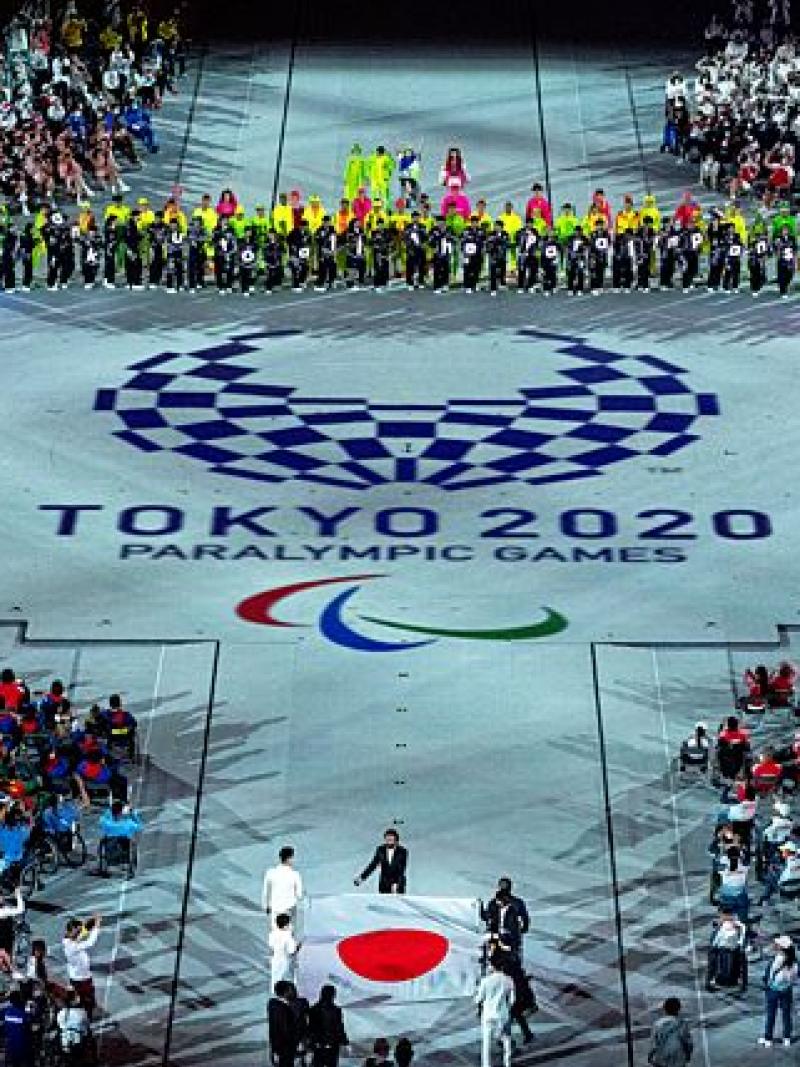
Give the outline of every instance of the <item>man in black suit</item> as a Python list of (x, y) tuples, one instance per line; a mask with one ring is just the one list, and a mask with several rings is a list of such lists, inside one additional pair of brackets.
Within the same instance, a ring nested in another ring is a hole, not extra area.
[(293, 983), (286, 981), (278, 981), (275, 986), (275, 995), (268, 1000), (268, 1012), (269, 1043), (273, 1067), (294, 1067), (299, 1043), (298, 1022), (292, 1003), (296, 993)]
[(377, 846), (373, 858), (361, 874), (353, 881), (357, 887), (372, 874), (376, 869), (380, 868), (378, 892), (382, 894), (404, 894), (406, 890), (406, 872), (408, 852), (399, 842), (399, 835), (396, 829), (390, 828), (385, 831), (383, 844)]
[(522, 899), (512, 894), (512, 881), (504, 876), (498, 880), (498, 888), (493, 899), (481, 910), (481, 916), (490, 933), (497, 934), (506, 946), (521, 960), (522, 956), (522, 939), (529, 929), (529, 916), (526, 905)]

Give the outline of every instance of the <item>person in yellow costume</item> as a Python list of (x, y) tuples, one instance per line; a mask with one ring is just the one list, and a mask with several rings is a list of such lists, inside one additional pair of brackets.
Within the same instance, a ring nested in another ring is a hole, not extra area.
[(111, 203), (105, 208), (104, 217), (105, 222), (112, 217), (118, 223), (124, 223), (129, 220), (131, 213), (131, 208), (122, 199), (121, 195), (117, 194), (113, 198)]
[(732, 225), (742, 243), (747, 243), (747, 224), (743, 214), (734, 201), (730, 201), (726, 206), (723, 215), (723, 223)]
[(639, 212), (635, 208), (633, 197), (629, 194), (626, 194), (623, 199), (623, 206), (616, 216), (615, 225), (615, 233), (620, 234), (636, 231), (640, 224)]
[(128, 33), (128, 38), (134, 48), (142, 47), (147, 43), (148, 37), (148, 18), (141, 6), (138, 3), (129, 13), (126, 20)]
[(656, 232), (660, 231), (662, 218), (662, 214), (657, 205), (656, 199), (653, 194), (648, 194), (643, 197), (642, 206), (639, 213), (640, 219), (640, 224), (653, 229)]
[(155, 214), (151, 207), (147, 197), (140, 197), (137, 201), (137, 205), (139, 209), (139, 215), (137, 221), (138, 227), (140, 231), (144, 231), (154, 224), (155, 220)]
[(343, 197), (351, 202), (357, 196), (359, 188), (367, 184), (369, 179), (368, 166), (368, 160), (363, 154), (360, 144), (354, 143), (346, 160), (343, 175)]
[(483, 230), (490, 229), (493, 225), (493, 220), (487, 210), (486, 200), (482, 198), (476, 201), (473, 213), (478, 219), (478, 224)]
[(174, 44), (178, 39), (179, 33), (177, 21), (174, 17), (172, 18), (166, 18), (159, 22), (157, 29), (157, 36), (167, 44)]
[(388, 153), (383, 145), (379, 145), (368, 161), (368, 171), (370, 188), (372, 200), (380, 199), (386, 204), (389, 200), (391, 179), (396, 166), (393, 156)]
[(66, 17), (62, 25), (61, 35), (65, 46), (68, 51), (77, 51), (83, 46), (83, 36), (86, 30), (86, 21), (78, 16), (75, 12)]
[[(185, 234), (188, 230), (188, 224), (186, 215), (175, 198), (170, 198), (166, 201), (163, 213), (164, 222), (169, 227), (175, 220), (178, 224), (178, 229), (180, 233)], [(196, 210), (192, 217), (200, 217)], [(215, 219), (217, 214), (212, 209)]]
[(103, 51), (109, 54), (122, 44), (122, 36), (109, 24), (100, 32), (99, 39)]
[(86, 234), (93, 223), (96, 225), (96, 218), (89, 201), (83, 201), (79, 203), (79, 213), (77, 218), (77, 222), (81, 235)]
[(312, 234), (316, 233), (320, 228), (327, 213), (325, 208), (319, 196), (315, 194), (309, 197), (308, 203), (304, 209), (303, 214), (303, 219), (308, 222), (310, 230)]
[(510, 253), (510, 265), (512, 270), (516, 270), (517, 256), (516, 242), (518, 233), (522, 229), (523, 223), (521, 216), (515, 210), (512, 201), (506, 201), (502, 212), (497, 216), (497, 220), (503, 224), (503, 228), (508, 238)]
[(192, 218), (199, 218), (207, 235), (211, 235), (216, 227), (218, 219), (210, 194), (204, 194), (201, 198), (200, 204), (192, 213)]
[(385, 227), (388, 222), (388, 216), (384, 207), (384, 203), (382, 199), (378, 197), (373, 199), (371, 209), (365, 218), (364, 223), (365, 229), (368, 234), (372, 233), (379, 218)]
[(354, 216), (351, 210), (349, 198), (341, 198), (339, 207), (334, 217), (334, 227), (338, 236), (342, 237), (346, 234), (350, 223)]
[(284, 192), (280, 192), (278, 199), (278, 203), (274, 206), (272, 214), (272, 225), (275, 230), (281, 237), (286, 238), (294, 227), (294, 215), (292, 207), (288, 202), (288, 195)]
[(238, 203), (234, 213), (230, 220), (230, 225), (237, 240), (241, 240), (244, 236), (250, 224), (246, 216), (244, 204)]

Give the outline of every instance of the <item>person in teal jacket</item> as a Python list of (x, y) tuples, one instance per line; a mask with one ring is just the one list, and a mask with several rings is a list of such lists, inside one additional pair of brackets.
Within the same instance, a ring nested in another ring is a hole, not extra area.
[(356, 142), (352, 147), (345, 163), (343, 178), (344, 184), (344, 198), (351, 202), (357, 196), (359, 188), (368, 184), (368, 161), (364, 156), (360, 145)]

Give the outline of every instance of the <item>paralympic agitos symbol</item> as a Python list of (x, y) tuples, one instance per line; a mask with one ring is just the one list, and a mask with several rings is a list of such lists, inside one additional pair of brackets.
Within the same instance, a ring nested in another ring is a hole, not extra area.
[(401, 622), (365, 614), (357, 616), (360, 620), (370, 625), (413, 634), (424, 635), (425, 639), (394, 642), (371, 637), (353, 628), (344, 620), (344, 612), (361, 588), (361, 582), (387, 577), (383, 574), (363, 574), (299, 582), (263, 591), (240, 602), (236, 608), (236, 614), (246, 622), (278, 628), (298, 628), (308, 624), (285, 621), (273, 616), (273, 609), (284, 600), (304, 592), (330, 585), (349, 583), (351, 587), (334, 596), (323, 609), (318, 620), (319, 633), (332, 643), (352, 650), (368, 652), (382, 652), (405, 651), (434, 643), (437, 638), (447, 638), (460, 640), (522, 641), (554, 636), (567, 628), (569, 622), (565, 616), (551, 608), (542, 606), (546, 618), (537, 622), (514, 627), (479, 629), (458, 629)]

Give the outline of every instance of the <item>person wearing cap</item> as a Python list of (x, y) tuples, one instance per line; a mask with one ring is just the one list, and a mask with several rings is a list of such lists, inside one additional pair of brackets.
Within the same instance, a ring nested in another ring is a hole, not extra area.
[(338, 239), (330, 215), (325, 214), (322, 218), (315, 234), (311, 226), (314, 237), (317, 251), (317, 277), (316, 292), (331, 291), (335, 286), (337, 271), (337, 259)]
[(765, 1009), (764, 1033), (757, 1043), (765, 1047), (771, 1047), (777, 1017), (779, 1010), (782, 1018), (783, 1042), (784, 1047), (790, 1047), (792, 1043), (793, 990), (798, 980), (798, 971), (796, 949), (790, 936), (784, 934), (776, 937), (774, 943), (775, 955), (764, 971)]
[(346, 159), (343, 174), (343, 197), (351, 203), (358, 194), (362, 186), (365, 186), (369, 179), (368, 162), (364, 155), (360, 144), (354, 143)]
[(396, 168), (394, 157), (388, 153), (383, 145), (377, 145), (375, 152), (368, 158), (367, 170), (371, 195), (373, 199), (379, 198), (385, 203), (389, 203), (391, 180)]
[(417, 209), (411, 213), (410, 221), (402, 234), (405, 251), (405, 264), (406, 284), (408, 289), (424, 288), (426, 279), (427, 263), (426, 249), (427, 243), (427, 233), (420, 220), (420, 213)]

